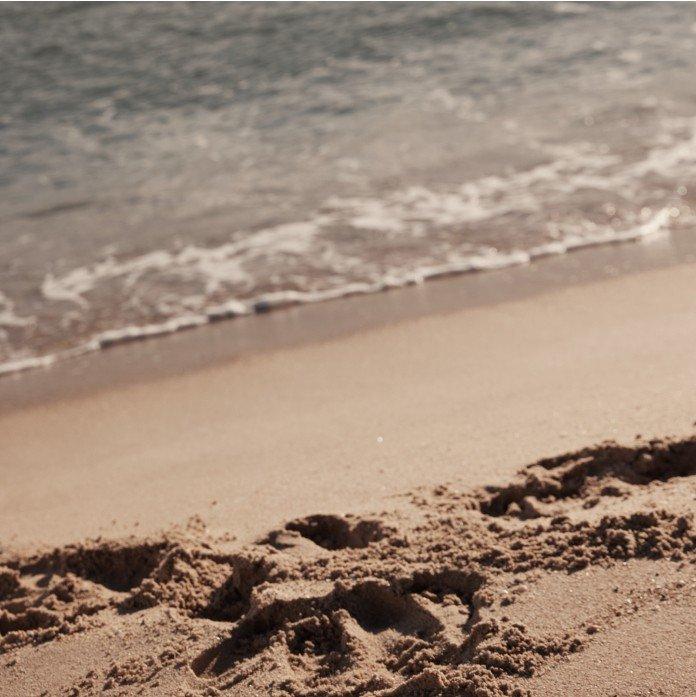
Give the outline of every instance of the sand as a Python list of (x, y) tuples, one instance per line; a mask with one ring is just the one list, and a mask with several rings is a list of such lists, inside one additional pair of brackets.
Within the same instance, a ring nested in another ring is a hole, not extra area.
[(0, 493), (0, 695), (176, 694), (381, 695), (685, 695), (696, 681), (694, 540), (696, 377), (695, 266), (683, 265), (481, 308), (424, 317), (335, 339), (263, 353), (186, 374), (109, 389), (3, 413), (1, 418), (3, 487)]
[[(156, 537), (90, 542), (57, 548), (48, 553), (0, 558), (0, 627), (4, 694), (96, 695), (109, 690), (115, 694), (256, 695), (471, 695), (476, 697), (539, 694), (687, 694), (696, 680), (694, 636), (696, 603), (696, 529), (692, 510), (696, 494), (696, 439), (676, 442), (654, 440), (628, 447), (610, 443), (534, 463), (505, 485), (467, 491), (444, 486), (410, 494), (398, 509), (369, 516), (314, 515), (291, 522), (238, 551), (230, 549), (230, 540), (209, 535), (200, 521)], [(637, 641), (651, 652), (650, 671)]]

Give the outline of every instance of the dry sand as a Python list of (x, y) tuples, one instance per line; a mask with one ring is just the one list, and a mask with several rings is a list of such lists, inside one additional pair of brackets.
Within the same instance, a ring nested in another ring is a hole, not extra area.
[(476, 697), (537, 694), (688, 694), (696, 682), (696, 531), (692, 514), (696, 491), (696, 439), (677, 442), (652, 441), (628, 447), (607, 444), (533, 464), (505, 485), (464, 492), (448, 486), (411, 494), (398, 510), (360, 517), (319, 514), (292, 521), (239, 551), (227, 539), (211, 537), (200, 522), (160, 536), (70, 545), (44, 554), (0, 557), (0, 627), (4, 694), (94, 695), (98, 694), (267, 695), (470, 695)]
[[(685, 265), (485, 308), (415, 320), (338, 339), (244, 358), (228, 365), (7, 413), (0, 418), (3, 486), (0, 502), (0, 695), (160, 694), (395, 695), (686, 695), (696, 683), (695, 624), (696, 587), (693, 510), (696, 499), (696, 442), (689, 438), (696, 413), (696, 268)], [(634, 440), (637, 435), (675, 434), (675, 440)], [(586, 448), (610, 437), (624, 444)], [(546, 455), (571, 454), (525, 466)]]

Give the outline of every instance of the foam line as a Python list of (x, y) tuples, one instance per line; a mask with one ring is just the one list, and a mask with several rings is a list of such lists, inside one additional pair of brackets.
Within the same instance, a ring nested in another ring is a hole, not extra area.
[(419, 268), (413, 271), (395, 271), (372, 283), (350, 283), (334, 288), (316, 291), (301, 291), (291, 290), (259, 295), (250, 299), (242, 300), (233, 299), (225, 303), (211, 306), (196, 314), (189, 314), (169, 319), (164, 322), (139, 326), (129, 326), (99, 333), (80, 346), (64, 351), (42, 356), (21, 358), (0, 364), (0, 376), (38, 368), (46, 368), (62, 360), (123, 344), (169, 334), (240, 316), (263, 313), (296, 305), (323, 302), (349, 296), (370, 294), (421, 283), (430, 279), (473, 272), (499, 269), (527, 264), (539, 258), (564, 254), (586, 247), (640, 240), (669, 228), (670, 209), (662, 208), (647, 221), (632, 229), (618, 232), (606, 230), (575, 236), (534, 247), (528, 250), (518, 250), (507, 253), (494, 251), (484, 254), (472, 255), (443, 264)]

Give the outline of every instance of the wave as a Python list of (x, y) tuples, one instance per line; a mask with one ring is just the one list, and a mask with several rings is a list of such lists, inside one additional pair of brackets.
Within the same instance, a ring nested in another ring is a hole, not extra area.
[[(660, 137), (626, 159), (585, 142), (536, 148), (547, 157), (547, 162), (497, 176), (484, 176), (444, 190), (412, 185), (374, 197), (332, 197), (300, 222), (283, 223), (238, 235), (215, 247), (189, 245), (177, 250), (154, 250), (129, 259), (109, 257), (93, 265), (74, 268), (61, 276), (45, 275), (39, 289), (46, 304), (56, 304), (56, 328), (45, 324), (43, 319), (21, 316), (13, 301), (0, 293), (0, 336), (40, 322), (45, 334), (64, 332), (62, 316), (96, 313), (127, 303), (150, 316), (140, 324), (123, 318), (121, 326), (94, 334), (77, 346), (38, 356), (12, 354), (0, 367), (0, 376), (49, 365), (65, 359), (121, 344), (168, 334), (235, 317), (360, 294), (369, 294), (420, 283), (442, 276), (509, 267), (587, 247), (641, 239), (670, 228), (670, 219), (691, 209), (680, 204), (696, 162), (696, 118), (664, 120)], [(105, 296), (112, 307), (103, 308)]]
[[(376, 257), (390, 244), (412, 243), (409, 261), (400, 260), (397, 266), (439, 264), (443, 261), (428, 257), (438, 230), (445, 230), (448, 237), (438, 240), (443, 257), (453, 257), (455, 266), (476, 263), (475, 240), (451, 233), (452, 229), (503, 220), (509, 215), (520, 221), (526, 216), (538, 216), (534, 226), (552, 228), (543, 211), (554, 208), (562, 213), (552, 245), (577, 245), (582, 239), (631, 237), (639, 217), (631, 209), (638, 200), (646, 175), (672, 179), (684, 165), (696, 165), (696, 119), (677, 123), (690, 128), (690, 137), (647, 150), (644, 158), (625, 164), (618, 156), (599, 151), (586, 143), (543, 148), (553, 158), (548, 162), (503, 176), (485, 176), (444, 192), (413, 185), (378, 197), (329, 198), (322, 207), (300, 222), (283, 223), (246, 234), (241, 238), (212, 247), (189, 245), (178, 251), (156, 250), (123, 261), (110, 257), (94, 265), (76, 268), (61, 276), (46, 275), (40, 288), (45, 301), (69, 302), (85, 309), (89, 304), (84, 296), (99, 284), (118, 280), (124, 288), (134, 288), (143, 277), (164, 276), (182, 283), (197, 282), (203, 290), (202, 301), (219, 291), (226, 295), (252, 295), (265, 279), (279, 272), (285, 276), (303, 271), (300, 264), (319, 259), (324, 279), (356, 274), (358, 267), (371, 268), (370, 288), (381, 284), (386, 276), (402, 273)], [(606, 230), (590, 220), (573, 220), (578, 204), (572, 197), (589, 189), (608, 199), (610, 193), (630, 203), (622, 221)], [(361, 239), (361, 247), (357, 252), (341, 231), (350, 231), (350, 239)], [(477, 247), (485, 250), (485, 242)]]
[[(124, 327), (101, 332), (78, 346), (62, 351), (40, 356), (19, 358), (0, 364), (0, 377), (37, 368), (47, 368), (60, 361), (120, 345), (162, 336), (228, 319), (262, 313), (298, 305), (322, 302), (351, 296), (371, 294), (422, 283), (428, 280), (450, 276), (523, 265), (544, 257), (564, 254), (593, 246), (635, 241), (669, 230), (669, 221), (674, 214), (673, 209), (666, 207), (661, 209), (640, 225), (628, 230), (618, 231), (606, 229), (580, 235), (569, 235), (563, 239), (535, 246), (527, 250), (516, 250), (506, 253), (493, 250), (483, 254), (476, 254), (442, 264), (422, 267), (415, 270), (391, 273), (374, 282), (349, 283), (333, 288), (315, 291), (288, 290), (262, 294), (243, 300), (233, 299), (223, 303), (208, 306), (199, 312), (174, 317), (160, 323)], [(57, 287), (47, 289), (57, 297), (81, 303), (78, 291), (61, 293)], [(152, 254), (165, 255), (164, 251)], [(74, 289), (79, 285), (75, 279)], [(287, 226), (290, 233), (292, 226)]]

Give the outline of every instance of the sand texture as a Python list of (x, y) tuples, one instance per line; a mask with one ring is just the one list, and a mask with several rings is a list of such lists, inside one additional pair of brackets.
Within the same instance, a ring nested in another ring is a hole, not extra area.
[(696, 497), (696, 438), (675, 441), (639, 441), (629, 446), (608, 443), (528, 465), (506, 483), (465, 490), (446, 485), (420, 488), (393, 501), (392, 509), (369, 515), (313, 515), (292, 521), (243, 547), (230, 537), (210, 534), (200, 519), (161, 535), (112, 541), (97, 540), (26, 554), (5, 552), (0, 558), (0, 694), (5, 695), (317, 695), (469, 695), (478, 697), (510, 695), (687, 695), (696, 683), (696, 531), (692, 514)]
[[(420, 486), (455, 481), (465, 489), (508, 480), (519, 468), (550, 453), (567, 452), (610, 438), (629, 443), (636, 434), (690, 436), (696, 419), (696, 264), (686, 264), (479, 308), (431, 315), (329, 340), (249, 355), (201, 370), (16, 409), (0, 411), (0, 541), (14, 547), (58, 546), (96, 536), (152, 535), (200, 514), (211, 528), (251, 543), (272, 528), (318, 511), (363, 513), (383, 507), (385, 497)], [(155, 341), (102, 353), (104, 372), (120, 360), (131, 366), (160, 344)], [(81, 362), (65, 366), (64, 381), (81, 381)], [(394, 292), (390, 300), (398, 304), (414, 297)], [(189, 337), (205, 343), (207, 331)], [(463, 279), (457, 293), (469, 293)], [(26, 375), (15, 384), (20, 391)]]

